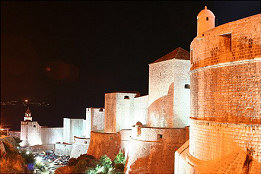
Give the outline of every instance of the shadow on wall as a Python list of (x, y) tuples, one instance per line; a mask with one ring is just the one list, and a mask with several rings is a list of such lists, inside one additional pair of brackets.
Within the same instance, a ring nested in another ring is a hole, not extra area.
[(173, 119), (173, 113), (174, 87), (174, 83), (170, 83), (172, 84), (169, 86), (168, 94), (158, 99), (151, 104), (148, 109), (148, 126), (151, 127), (172, 127), (174, 126)]

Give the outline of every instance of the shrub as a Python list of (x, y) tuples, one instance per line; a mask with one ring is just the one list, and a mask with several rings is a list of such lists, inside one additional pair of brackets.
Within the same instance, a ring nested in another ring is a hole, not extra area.
[(111, 167), (112, 169), (112, 162), (110, 158), (106, 155), (105, 155), (101, 157), (99, 161), (99, 164), (105, 168), (104, 171), (107, 173), (108, 172)]
[(125, 165), (125, 158), (124, 154), (120, 151), (116, 156), (114, 160), (114, 164), (120, 164), (118, 163), (123, 164)]

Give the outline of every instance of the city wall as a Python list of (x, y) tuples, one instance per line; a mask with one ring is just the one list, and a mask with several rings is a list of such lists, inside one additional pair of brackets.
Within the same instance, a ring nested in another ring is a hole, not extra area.
[(137, 123), (139, 121), (144, 125), (146, 125), (148, 121), (147, 122), (148, 108), (148, 97), (149, 99), (148, 95), (144, 95), (146, 96), (135, 97), (134, 100), (134, 109), (135, 107), (134, 114), (134, 123)]
[(90, 139), (78, 137), (74, 137), (74, 143), (73, 143), (71, 152), (70, 157), (73, 158), (71, 157), (75, 158), (79, 157), (82, 154), (86, 154), (87, 152), (88, 146), (89, 148)]
[(63, 142), (63, 130), (62, 126), (61, 128), (54, 128), (42, 127), (41, 130), (41, 138), (42, 144), (55, 144), (57, 142)]
[(93, 131), (103, 131), (104, 129), (104, 121), (105, 113), (104, 108), (86, 108), (86, 138), (90, 138), (90, 132)]
[(218, 26), (204, 33), (204, 37), (199, 38), (197, 37), (192, 41), (191, 46), (191, 70), (200, 68), (221, 63), (237, 61), (249, 59), (260, 58), (261, 52), (260, 48), (261, 42), (260, 34), (261, 30), (260, 21), (261, 13), (256, 15), (252, 16)]
[(246, 151), (247, 148), (253, 148), (254, 151), (253, 156), (257, 161), (261, 162), (261, 143), (260, 145), (261, 139), (261, 127), (260, 123), (252, 124), (237, 123), (207, 121), (198, 119), (191, 119), (190, 134), (190, 145), (189, 150), (190, 154), (197, 158), (201, 160), (210, 160), (219, 159), (229, 154), (238, 147)]
[(244, 119), (249, 120), (249, 118), (254, 119), (261, 119), (261, 88), (260, 84), (261, 78), (261, 61), (260, 14), (256, 15), (225, 24), (217, 27), (204, 33), (204, 37), (200, 38), (195, 38), (191, 44), (191, 61), (192, 65), (191, 70), (191, 98), (192, 105), (191, 110), (191, 117), (197, 117), (219, 119), (237, 122), (244, 122)]
[(74, 139), (74, 136), (81, 137), (85, 137), (86, 135), (86, 123), (84, 119), (76, 119), (64, 118), (63, 125), (63, 141), (67, 143), (73, 143)]
[[(190, 61), (188, 60), (177, 59), (173, 56), (172, 59), (153, 63), (149, 65), (149, 98), (148, 119), (147, 117), (149, 127), (157, 127), (178, 128), (182, 128), (188, 125), (188, 119), (190, 115), (190, 75), (189, 77)], [(184, 49), (183, 54), (188, 53)], [(179, 49), (177, 49), (172, 52), (179, 51)]]
[(105, 119), (104, 132), (109, 133), (114, 133), (118, 132), (123, 129), (131, 129), (131, 126), (135, 124), (134, 119), (134, 98), (139, 94), (134, 92), (133, 93), (127, 92), (115, 92), (113, 93), (106, 93), (105, 96)]
[(71, 154), (72, 149), (73, 145), (72, 144), (64, 143), (57, 143), (55, 144), (54, 153), (57, 155), (65, 155), (70, 156)]
[(129, 152), (127, 158), (127, 163), (125, 168), (125, 172), (128, 173), (161, 173), (164, 171), (164, 173), (174, 173), (174, 153), (182, 144), (188, 140), (188, 127), (182, 129), (176, 128), (177, 129), (161, 128), (157, 128), (143, 127), (136, 125), (132, 130), (131, 140), (129, 146)]
[(132, 130), (121, 130), (120, 132), (116, 133), (110, 133), (96, 132), (92, 131), (91, 134), (91, 138), (89, 147), (87, 153), (88, 155), (92, 155), (98, 159), (102, 156), (105, 155), (106, 155), (112, 159), (113, 160), (118, 153), (120, 151), (124, 152), (124, 153), (128, 151), (128, 144), (130, 137), (130, 131)]

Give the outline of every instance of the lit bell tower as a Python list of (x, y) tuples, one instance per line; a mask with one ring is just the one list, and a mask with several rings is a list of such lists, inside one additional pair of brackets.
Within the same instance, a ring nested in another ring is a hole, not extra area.
[(29, 108), (30, 107), (28, 107), (25, 113), (24, 121), (32, 121), (31, 112)]

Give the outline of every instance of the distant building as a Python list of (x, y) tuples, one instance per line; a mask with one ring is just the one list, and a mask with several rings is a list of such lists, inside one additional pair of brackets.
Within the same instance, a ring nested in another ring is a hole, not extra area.
[[(75, 157), (80, 156), (82, 150), (78, 151), (72, 149), (76, 148), (77, 150), (78, 145), (74, 145), (77, 140), (77, 137), (81, 137), (85, 138), (86, 136), (86, 123), (84, 119), (76, 119), (64, 118), (64, 123), (63, 127), (56, 127), (52, 128), (44, 126), (40, 126), (37, 121), (33, 121), (32, 117), (31, 112), (28, 107), (25, 113), (24, 121), (21, 121), (21, 129), (20, 138), (22, 141), (20, 146), (32, 146), (39, 145), (48, 146), (54, 149), (57, 154), (64, 155), (71, 155)], [(84, 154), (86, 153), (88, 148), (86, 145)], [(72, 150), (75, 153), (71, 154)], [(86, 139), (86, 142), (90, 141)]]

